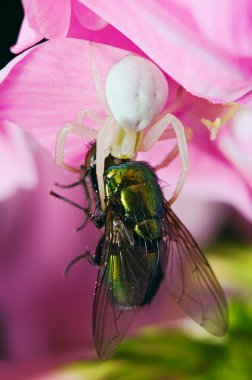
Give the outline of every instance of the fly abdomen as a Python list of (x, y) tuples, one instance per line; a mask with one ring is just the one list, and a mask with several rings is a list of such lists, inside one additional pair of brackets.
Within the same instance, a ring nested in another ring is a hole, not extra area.
[(162, 230), (160, 219), (154, 218), (150, 219), (147, 219), (139, 222), (135, 225), (134, 230), (135, 233), (145, 240), (150, 241), (160, 238)]
[(158, 290), (163, 279), (163, 274), (164, 276), (160, 263), (159, 258), (158, 251), (149, 252), (151, 251), (149, 251), (146, 256), (148, 261), (148, 265), (149, 279), (147, 287), (144, 298), (141, 305), (145, 305), (151, 303), (151, 302), (157, 293)]

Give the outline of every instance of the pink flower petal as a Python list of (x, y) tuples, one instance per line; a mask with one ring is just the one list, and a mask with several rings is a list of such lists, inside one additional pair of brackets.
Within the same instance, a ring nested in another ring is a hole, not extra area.
[(206, 0), (203, 2), (196, 0), (180, 0), (179, 3), (190, 18), (192, 29), (201, 36), (201, 39), (207, 41), (208, 44), (216, 47), (226, 53), (239, 58), (251, 58), (252, 56), (251, 42), (252, 36), (252, 26), (251, 22), (252, 12), (252, 5), (250, 0), (243, 0), (238, 3), (231, 0)]
[(47, 0), (23, 0), (24, 7), (26, 16), (29, 22), (30, 27), (39, 35), (48, 39), (53, 38), (57, 38), (66, 36), (69, 27), (71, 11), (71, 0), (59, 0), (55, 1)]
[(85, 355), (85, 350), (93, 350), (91, 322), (92, 316), (93, 291), (95, 282), (97, 269), (86, 262), (82, 262), (71, 271), (67, 279), (62, 276), (63, 270), (72, 259), (83, 252), (88, 247), (93, 250), (100, 236), (95, 227), (89, 224), (86, 228), (79, 233), (74, 233), (74, 229), (82, 224), (84, 217), (81, 211), (62, 202), (49, 195), (51, 188), (67, 197), (74, 199), (77, 203), (85, 205), (82, 189), (61, 190), (54, 188), (54, 182), (66, 184), (74, 182), (77, 177), (65, 173), (54, 165), (50, 157), (35, 146), (35, 151), (40, 181), (39, 186), (29, 192), (18, 192), (10, 199), (0, 203), (0, 212), (3, 222), (0, 232), (0, 325), (5, 327), (1, 339), (1, 348), (12, 363), (32, 363), (46, 358), (55, 360), (75, 359)]
[(245, 106), (246, 107), (247, 107), (251, 108), (252, 106), (252, 91), (249, 91), (248, 93), (238, 99), (237, 102), (238, 103)]
[(198, 148), (194, 147), (190, 150), (190, 156), (191, 164), (194, 169), (190, 172), (188, 180), (184, 191), (192, 196), (193, 195), (200, 200), (205, 200), (210, 199), (214, 202), (219, 202), (233, 206), (240, 212), (250, 221), (252, 221), (252, 193), (246, 184), (242, 176), (233, 169), (222, 157), (214, 156)]
[[(128, 0), (104, 2), (94, 2), (90, 0), (80, 0), (84, 4), (127, 36), (175, 80), (194, 95), (200, 96), (214, 102), (225, 103), (234, 101), (243, 96), (252, 89), (251, 68), (252, 60), (233, 57), (223, 53), (200, 35), (195, 25), (195, 21), (192, 17), (190, 9), (186, 9), (182, 4), (170, 0), (141, 2), (137, 4)], [(200, 9), (204, 8), (204, 19), (209, 17), (207, 10), (204, 5), (197, 3)], [(232, 2), (234, 9), (240, 7), (238, 3)], [(215, 19), (211, 18), (211, 22), (215, 25)], [(244, 21), (237, 19), (238, 23)]]
[(19, 189), (32, 189), (38, 184), (38, 178), (36, 169), (29, 142), (23, 131), (11, 122), (1, 120), (0, 123), (0, 176), (1, 180), (0, 185), (0, 202), (12, 196)]
[(30, 47), (34, 45), (42, 39), (43, 37), (38, 34), (34, 29), (29, 26), (29, 23), (27, 17), (25, 16), (23, 20), (19, 34), (18, 39), (15, 45), (12, 46), (10, 50), (13, 52), (11, 53), (17, 54)]
[[(129, 50), (133, 52), (139, 53), (140, 49), (124, 35), (112, 26), (107, 24), (107, 22), (102, 19), (88, 8), (86, 7), (77, 0), (72, 0), (71, 17), (69, 28), (67, 34), (68, 37), (89, 40), (106, 44)], [(45, 35), (41, 34), (39, 27), (34, 27), (34, 29), (30, 26), (26, 14), (21, 27), (17, 43), (10, 50), (16, 54), (32, 46), (45, 37)], [(57, 36), (51, 36), (52, 38)]]
[(251, 110), (245, 109), (239, 109), (239, 110), (234, 117), (230, 123), (231, 124), (229, 129), (227, 128), (222, 130), (218, 139), (218, 144), (220, 149), (224, 155), (243, 177), (247, 184), (252, 190), (252, 157), (251, 153), (252, 135), (252, 114)]
[(99, 30), (104, 28), (107, 24), (107, 22), (101, 18), (96, 14), (86, 7), (80, 2), (76, 0), (77, 1), (73, 1), (72, 6), (72, 11), (82, 26), (93, 31)]
[(172, 207), (178, 217), (182, 220), (184, 224), (189, 230), (199, 244), (203, 247), (207, 246), (215, 240), (218, 233), (226, 218), (227, 212), (227, 206), (218, 202), (210, 202), (200, 199), (193, 194), (189, 195), (186, 189), (181, 194), (177, 200)]
[(73, 11), (72, 15), (70, 27), (68, 33), (68, 37), (82, 39), (95, 42), (113, 46), (121, 49), (125, 49), (138, 54), (143, 54), (141, 50), (129, 39), (115, 28), (109, 24), (103, 28), (98, 30), (93, 30), (85, 28), (78, 20)]
[[(38, 0), (33, 1), (29, 0), (23, 0), (23, 3), (25, 14), (17, 42), (11, 49), (12, 52), (16, 54), (32, 46), (44, 38), (50, 39), (68, 36), (69, 37), (81, 38), (101, 42), (105, 33), (99, 33), (100, 30), (107, 26), (107, 22), (102, 19), (96, 14), (82, 4), (77, 0), (63, 0), (53, 3), (53, 7), (51, 7), (51, 2)], [(115, 33), (120, 34), (124, 40), (125, 38), (119, 32), (115, 31)], [(104, 40), (108, 40), (107, 36)], [(111, 28), (109, 28), (109, 35)]]

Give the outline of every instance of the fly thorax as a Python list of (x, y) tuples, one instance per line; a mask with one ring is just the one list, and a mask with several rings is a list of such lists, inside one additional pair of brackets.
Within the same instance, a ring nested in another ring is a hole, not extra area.
[(140, 144), (142, 136), (142, 132), (132, 130), (124, 128), (123, 128), (118, 125), (118, 126), (111, 148), (111, 155), (118, 158), (125, 159), (133, 159), (135, 158), (137, 149)]

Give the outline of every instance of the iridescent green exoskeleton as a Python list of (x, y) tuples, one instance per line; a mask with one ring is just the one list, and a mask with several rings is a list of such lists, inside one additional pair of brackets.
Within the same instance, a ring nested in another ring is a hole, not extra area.
[[(81, 257), (87, 257), (91, 263), (99, 266), (93, 309), (93, 333), (96, 350), (99, 357), (105, 359), (112, 356), (126, 333), (137, 311), (152, 301), (164, 279), (170, 293), (185, 311), (191, 317), (213, 335), (220, 336), (225, 334), (227, 327), (227, 307), (224, 294), (214, 274), (199, 247), (189, 232), (176, 216), (165, 199), (154, 170), (145, 162), (118, 159), (108, 155), (105, 164), (104, 182), (106, 211), (101, 210), (99, 197), (95, 163), (95, 145), (92, 145), (87, 155), (81, 180), (72, 185), (83, 184), (88, 200), (88, 208), (79, 206), (98, 228), (104, 228), (104, 233), (93, 255), (89, 251), (71, 262), (67, 269)], [(74, 203), (56, 194), (52, 194), (69, 202)], [(93, 202), (95, 211), (90, 210)]]

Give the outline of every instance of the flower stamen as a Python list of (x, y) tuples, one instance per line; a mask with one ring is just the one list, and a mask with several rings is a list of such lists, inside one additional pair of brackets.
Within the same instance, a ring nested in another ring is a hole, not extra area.
[(234, 113), (238, 110), (239, 106), (237, 103), (232, 103), (228, 105), (225, 105), (225, 107), (227, 106), (229, 107), (228, 111), (224, 114), (222, 118), (221, 117), (217, 117), (214, 121), (212, 121), (208, 119), (202, 118), (201, 121), (203, 125), (207, 127), (207, 128), (210, 132), (210, 140), (213, 141), (215, 140), (220, 129), (222, 125), (226, 123), (227, 121), (233, 117)]

